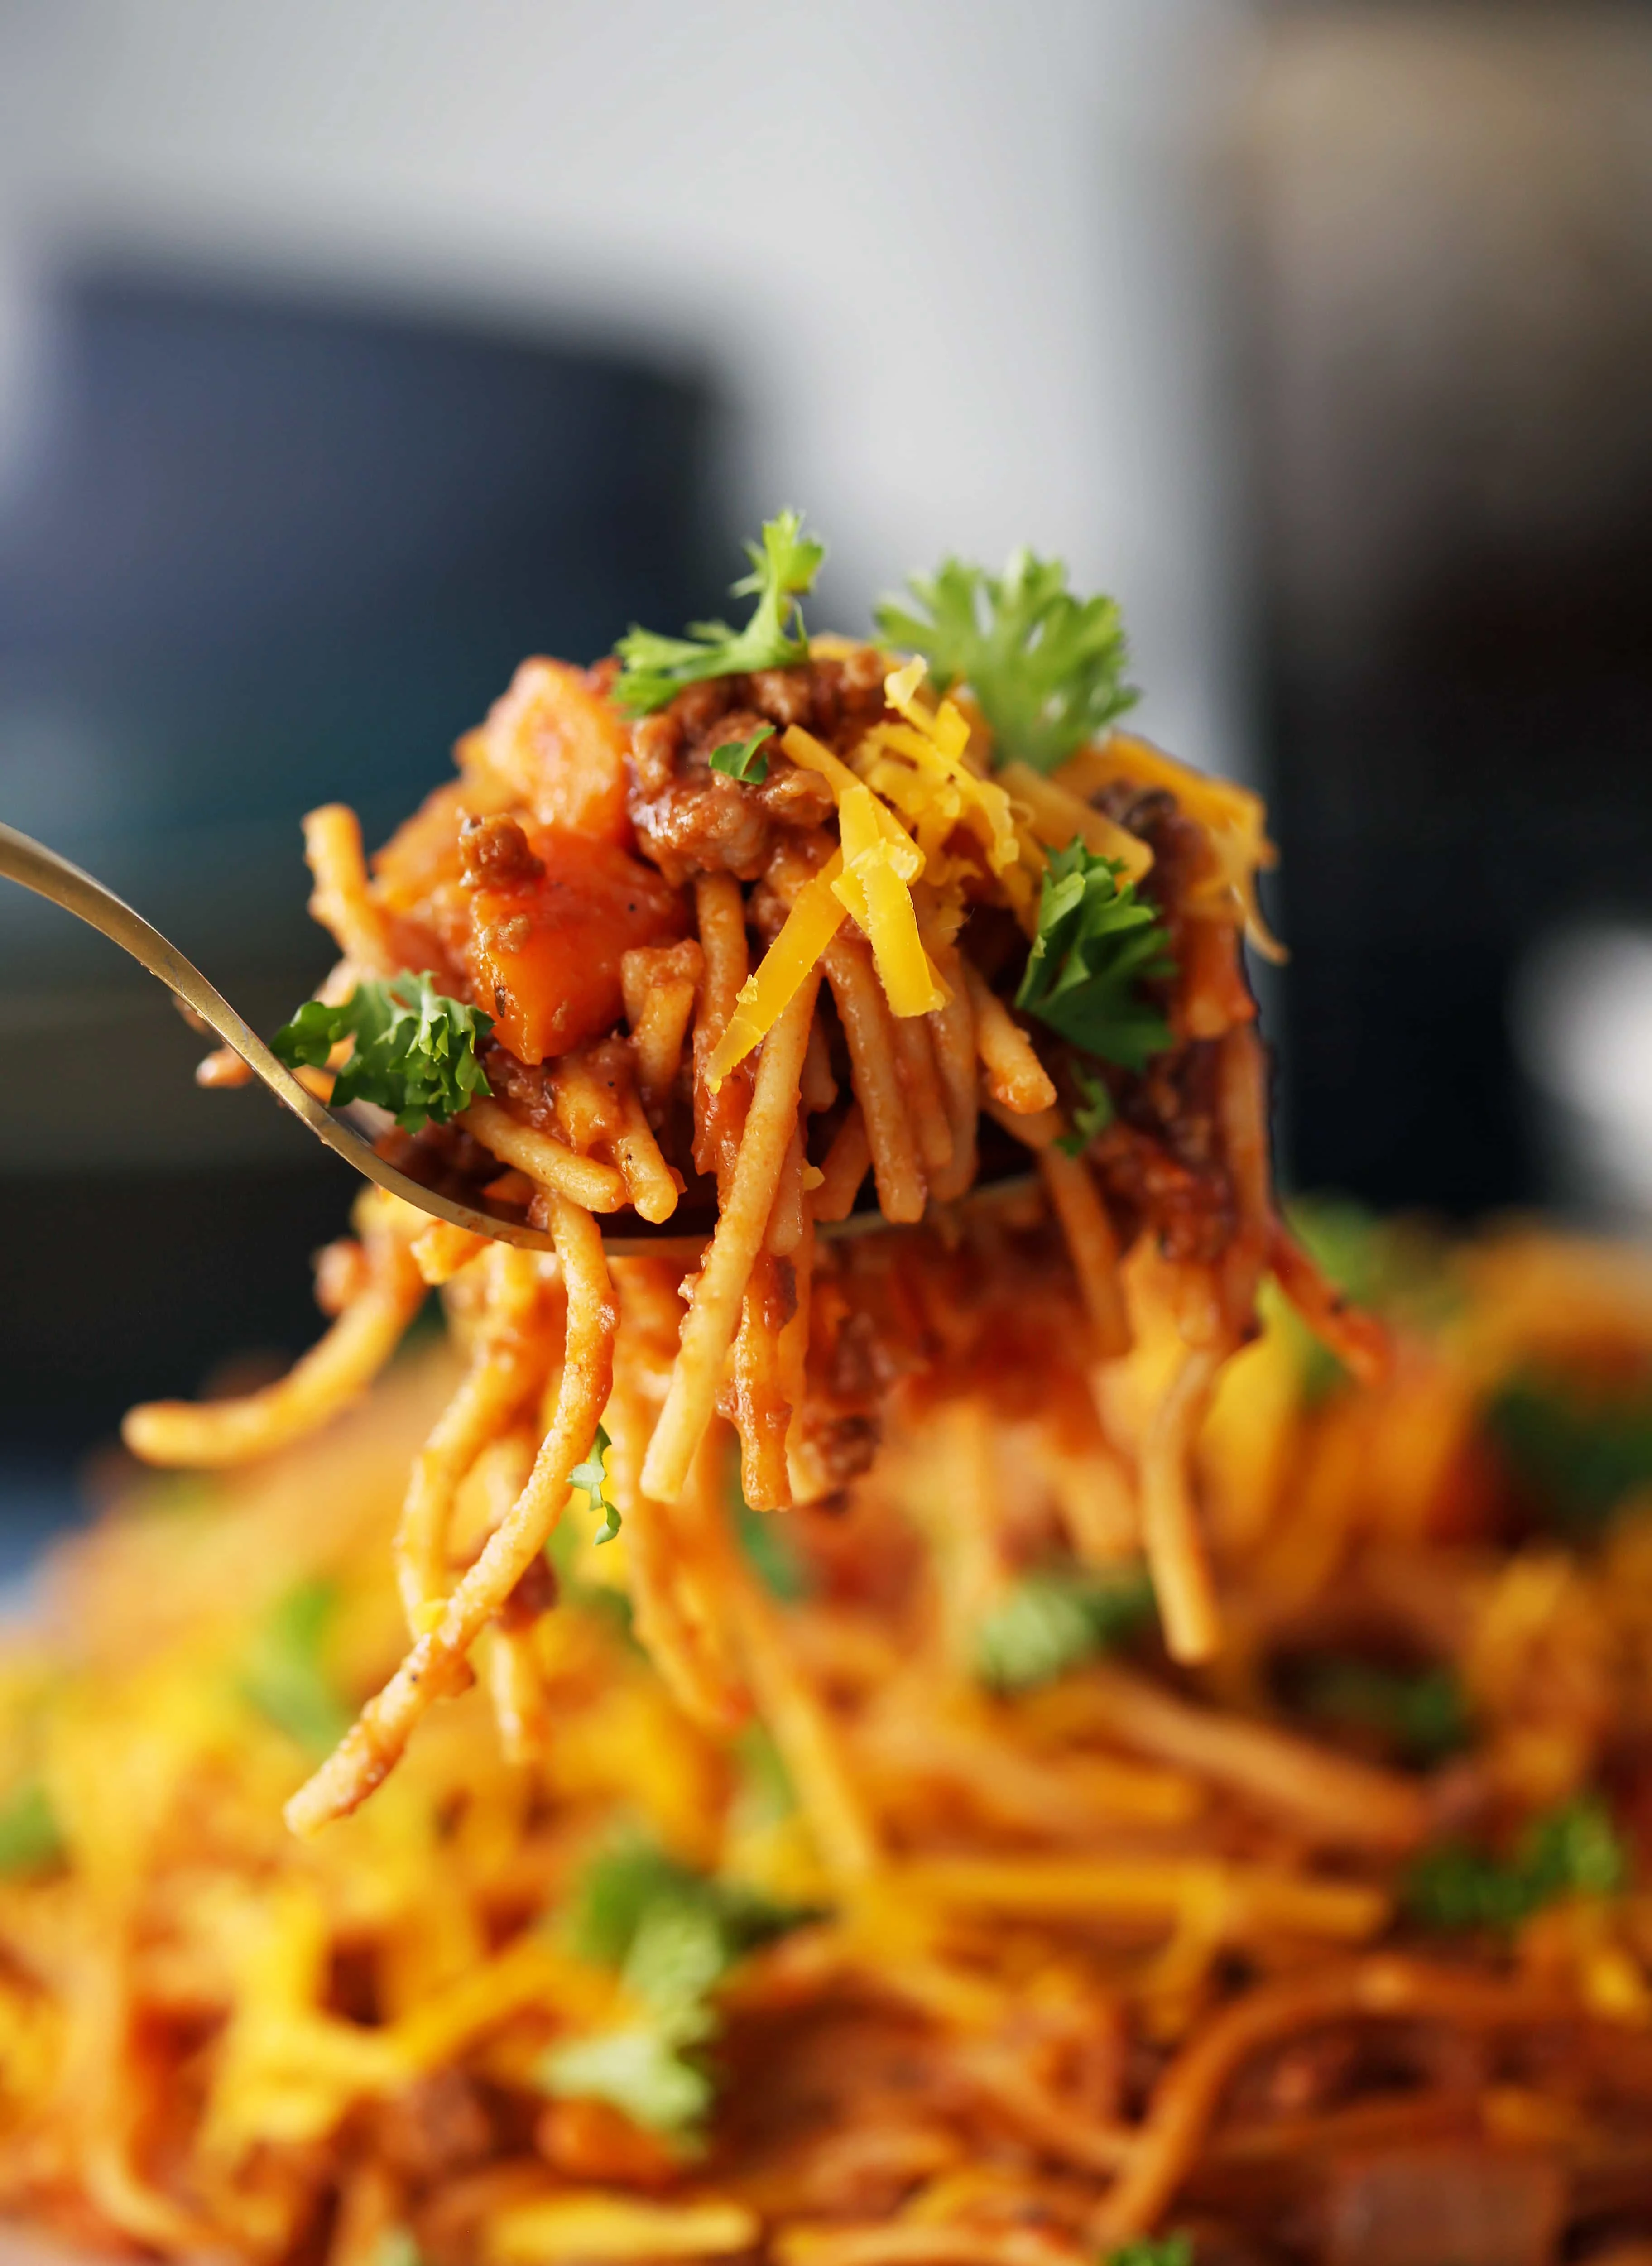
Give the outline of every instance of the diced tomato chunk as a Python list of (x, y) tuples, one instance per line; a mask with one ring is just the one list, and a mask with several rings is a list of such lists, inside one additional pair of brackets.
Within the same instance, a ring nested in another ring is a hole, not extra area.
[(529, 827), (526, 831), (544, 873), (508, 888), (483, 887), (466, 892), (471, 901), (471, 931), (466, 956), (479, 1005), (494, 1015), (500, 1042), (525, 1064), (536, 1064), (564, 1054), (613, 1028), (622, 1016), (621, 960), (627, 949), (682, 938), (688, 925), (684, 897), (652, 868), (618, 847), (559, 827)]
[(627, 726), (582, 670), (565, 662), (534, 657), (521, 663), (508, 690), (493, 705), (485, 724), (459, 742), (458, 758), (466, 773), (491, 775), (541, 822), (629, 847), (633, 840), (626, 809)]

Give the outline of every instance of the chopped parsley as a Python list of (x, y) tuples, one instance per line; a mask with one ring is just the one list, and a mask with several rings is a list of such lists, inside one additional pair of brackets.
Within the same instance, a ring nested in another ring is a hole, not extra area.
[(55, 1864), (63, 1853), (62, 1836), (43, 1783), (32, 1776), (17, 1786), (0, 1805), (0, 1875), (10, 1875), (41, 1872)]
[(798, 1544), (794, 1529), (783, 1512), (755, 1510), (746, 1501), (736, 1482), (732, 1506), (735, 1538), (749, 1565), (771, 1595), (782, 1603), (795, 1604), (808, 1595), (812, 1584), (808, 1564)]
[(544, 2090), (556, 2097), (599, 2100), (618, 2109), (638, 2124), (677, 2142), (687, 2153), (698, 2149), (715, 2095), (715, 2082), (695, 2052), (715, 2035), (716, 2019), (702, 2001), (692, 1998), (677, 2005), (661, 2007), (639, 2023), (573, 2041), (551, 2050), (539, 2063), (538, 2081)]
[(774, 726), (765, 723), (743, 742), (725, 743), (713, 749), (708, 758), (709, 767), (741, 783), (761, 785), (768, 778), (768, 757), (759, 752), (764, 742), (774, 736)]
[(603, 1458), (612, 1445), (604, 1428), (599, 1422), (588, 1457), (574, 1467), (569, 1475), (570, 1488), (584, 1490), (591, 1512), (602, 1514), (602, 1524), (593, 1539), (597, 1546), (611, 1541), (622, 1531), (618, 1509), (609, 1491)]
[(557, 1577), (559, 1604), (593, 1615), (606, 1624), (610, 1634), (626, 1644), (634, 1644), (632, 1604), (626, 1590), (606, 1580), (592, 1578), (582, 1567), (583, 1555), (600, 1538), (593, 1535), (588, 1545), (571, 1518), (558, 1523), (545, 1547), (545, 1554)]
[(1628, 1859), (1605, 1806), (1599, 1797), (1584, 1794), (1533, 1821), (1510, 1859), (1502, 1860), (1469, 1843), (1451, 1841), (1429, 1851), (1413, 1866), (1403, 1895), (1410, 1916), (1425, 1925), (1441, 1930), (1513, 1929), (1546, 1904), (1569, 1895), (1612, 1896), (1627, 1884)]
[(1000, 1692), (1013, 1693), (1047, 1683), (1102, 1651), (1122, 1646), (1152, 1623), (1156, 1610), (1151, 1581), (1144, 1568), (1129, 1567), (1106, 1573), (1072, 1564), (1038, 1568), (1023, 1575), (977, 1627), (975, 1641), (975, 1664), (979, 1679)]
[(619, 1970), (627, 1992), (641, 2006), (639, 2019), (620, 2028), (554, 2047), (541, 2059), (537, 2075), (544, 2090), (559, 2096), (602, 2099), (689, 2151), (698, 2146), (715, 2095), (715, 2080), (703, 2057), (720, 2028), (712, 1993), (740, 1956), (801, 1919), (732, 1883), (693, 1872), (645, 1841), (625, 1843), (594, 1860), (576, 1884), (566, 1920), (569, 1940), (580, 1956)]
[(1166, 926), (1154, 907), (1140, 899), (1120, 862), (1093, 854), (1077, 837), (1066, 849), (1053, 852), (1042, 880), (1037, 932), (1016, 997), (1016, 1005), (1037, 1017), (1084, 1052), (1138, 1073), (1151, 1056), (1171, 1047), (1173, 1036), (1164, 1015), (1139, 996), (1139, 984), (1174, 975)]
[(1179, 2232), (1160, 2237), (1137, 2238), (1107, 2252), (1100, 2266), (1194, 2266), (1194, 2251), (1190, 2235)]
[(1652, 1487), (1652, 1398), (1604, 1400), (1583, 1398), (1560, 1381), (1533, 1375), (1515, 1378), (1499, 1390), (1486, 1409), (1485, 1425), (1532, 1503), (1552, 1524), (1581, 1538), (1595, 1532), (1628, 1495)]
[(1461, 1686), (1450, 1669), (1440, 1665), (1409, 1673), (1351, 1657), (1327, 1659), (1313, 1663), (1302, 1680), (1301, 1699), (1307, 1712), (1331, 1727), (1374, 1733), (1407, 1761), (1427, 1765), (1460, 1751), (1471, 1742), (1472, 1726)]
[(1083, 1098), (1071, 1110), (1071, 1129), (1056, 1139), (1056, 1146), (1074, 1159), (1082, 1155), (1093, 1140), (1113, 1122), (1115, 1112), (1110, 1093), (1100, 1076), (1075, 1062), (1071, 1073)]
[(247, 1703), (311, 1756), (329, 1753), (350, 1726), (352, 1716), (326, 1668), (324, 1648), (340, 1602), (337, 1586), (325, 1579), (302, 1583), (277, 1600), (262, 1617), (252, 1634), (240, 1672), (239, 1689)]
[(804, 532), (800, 514), (785, 510), (764, 525), (760, 543), (745, 545), (753, 571), (732, 586), (734, 596), (754, 596), (757, 601), (749, 622), (738, 632), (721, 621), (690, 624), (686, 637), (673, 638), (633, 626), (614, 648), (624, 664), (613, 696), (619, 706), (636, 716), (665, 706), (687, 684), (714, 678), (795, 665), (808, 660), (808, 646), (798, 600), (809, 591), (825, 556), (824, 545)]
[(745, 1825), (771, 1825), (793, 1814), (797, 1808), (795, 1791), (788, 1768), (771, 1734), (758, 1721), (747, 1724), (736, 1737), (732, 1750), (740, 1767), (740, 1785), (736, 1801), (736, 1816)]
[(288, 1067), (325, 1067), (332, 1049), (344, 1039), (354, 1041), (353, 1050), (337, 1073), (331, 1100), (337, 1107), (360, 1099), (391, 1111), (403, 1129), (416, 1133), (428, 1121), (442, 1124), (491, 1090), (478, 1058), (478, 1048), (493, 1028), (491, 1016), (436, 992), (428, 973), (409, 973), (361, 983), (347, 1002), (334, 1007), (311, 999), (272, 1038), (272, 1049)]
[(1001, 758), (1019, 758), (1043, 773), (1053, 770), (1137, 701), (1137, 694), (1120, 681), (1127, 651), (1117, 604), (1104, 596), (1080, 602), (1066, 587), (1066, 568), (1060, 560), (1042, 561), (1024, 548), (1013, 553), (1001, 576), (948, 558), (932, 578), (910, 577), (909, 586), (919, 612), (891, 598), (874, 609), (878, 629), (890, 642), (924, 654), (939, 691), (967, 683), (992, 732)]

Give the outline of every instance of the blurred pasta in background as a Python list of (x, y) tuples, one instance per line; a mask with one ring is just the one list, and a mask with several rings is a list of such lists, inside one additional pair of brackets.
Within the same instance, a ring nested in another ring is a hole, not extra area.
[[(1186, 2232), (1199, 2258), (1428, 2258), (1441, 2225), (1468, 2266), (1626, 2256), (1652, 2232), (1652, 1912), (1643, 1884), (1652, 1825), (1652, 1279), (1638, 1259), (1524, 1229), (1454, 1245), (1340, 1208), (1299, 1220), (1326, 1264), (1395, 1325), (1399, 1357), (1385, 1385), (1357, 1389), (1281, 1305), (1223, 1383), (1200, 1449), (1229, 1634), (1205, 1669), (1169, 1674), (1140, 1568), (1123, 1471), (1157, 1347), (1115, 1369), (1105, 1434), (1085, 1392), (1069, 1277), (1035, 1218), (983, 1223), (962, 1252), (915, 1231), (847, 1248), (822, 1289), (902, 1303), (912, 1324), (883, 1460), (840, 1507), (760, 1517), (743, 1510), (727, 1445), (708, 1458), (695, 1497), (710, 1614), (694, 1633), (724, 1699), (720, 1721), (684, 1710), (632, 1638), (627, 1532), (599, 1550), (596, 1512), (571, 1509), (553, 1552), (562, 1608), (532, 1625), (552, 1735), (508, 1755), (481, 1688), (435, 1714), (376, 1800), (315, 1842), (287, 1836), (279, 1807), (400, 1651), (400, 1610), (386, 1561), (407, 1463), (454, 1358), (427, 1342), (330, 1433), (240, 1475), (131, 1481), (51, 1572), (49, 1620), (9, 1644), (4, 1681), (0, 2176), (11, 2208), (77, 2239), (331, 2262), (762, 2255), (799, 2262), (1091, 2259), (1155, 2226)], [(463, 1490), (461, 1524), (485, 1527), (499, 1471), (486, 1457)], [(486, 1685), (508, 1656), (504, 1626), (478, 1656)]]

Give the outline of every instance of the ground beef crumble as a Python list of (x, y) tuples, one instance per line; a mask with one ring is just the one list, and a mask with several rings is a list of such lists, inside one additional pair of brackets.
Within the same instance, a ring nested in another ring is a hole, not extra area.
[(459, 830), (459, 847), (462, 879), (468, 884), (498, 888), (537, 879), (545, 869), (531, 848), (523, 828), (515, 817), (506, 814), (465, 817)]
[[(841, 754), (883, 713), (884, 655), (867, 647), (847, 656), (690, 685), (668, 707), (637, 721), (632, 733), (630, 813), (643, 853), (678, 886), (698, 872), (726, 872), (749, 881), (762, 874), (778, 836), (820, 828), (831, 815), (835, 801), (827, 781), (792, 763), (777, 746), (779, 734), (797, 723)], [(747, 742), (767, 724), (774, 732), (763, 749), (768, 772), (763, 782), (742, 783), (710, 768), (710, 755), (720, 745)]]

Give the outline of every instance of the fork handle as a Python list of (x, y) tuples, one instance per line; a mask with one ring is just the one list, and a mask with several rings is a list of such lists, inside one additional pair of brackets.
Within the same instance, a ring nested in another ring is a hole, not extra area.
[(307, 1129), (362, 1176), (426, 1212), (479, 1234), (541, 1251), (554, 1247), (545, 1232), (430, 1191), (378, 1156), (369, 1144), (309, 1093), (208, 980), (166, 938), (119, 896), (69, 860), (17, 830), (0, 822), (0, 874), (63, 908), (108, 938), (145, 968), (205, 1021)]

